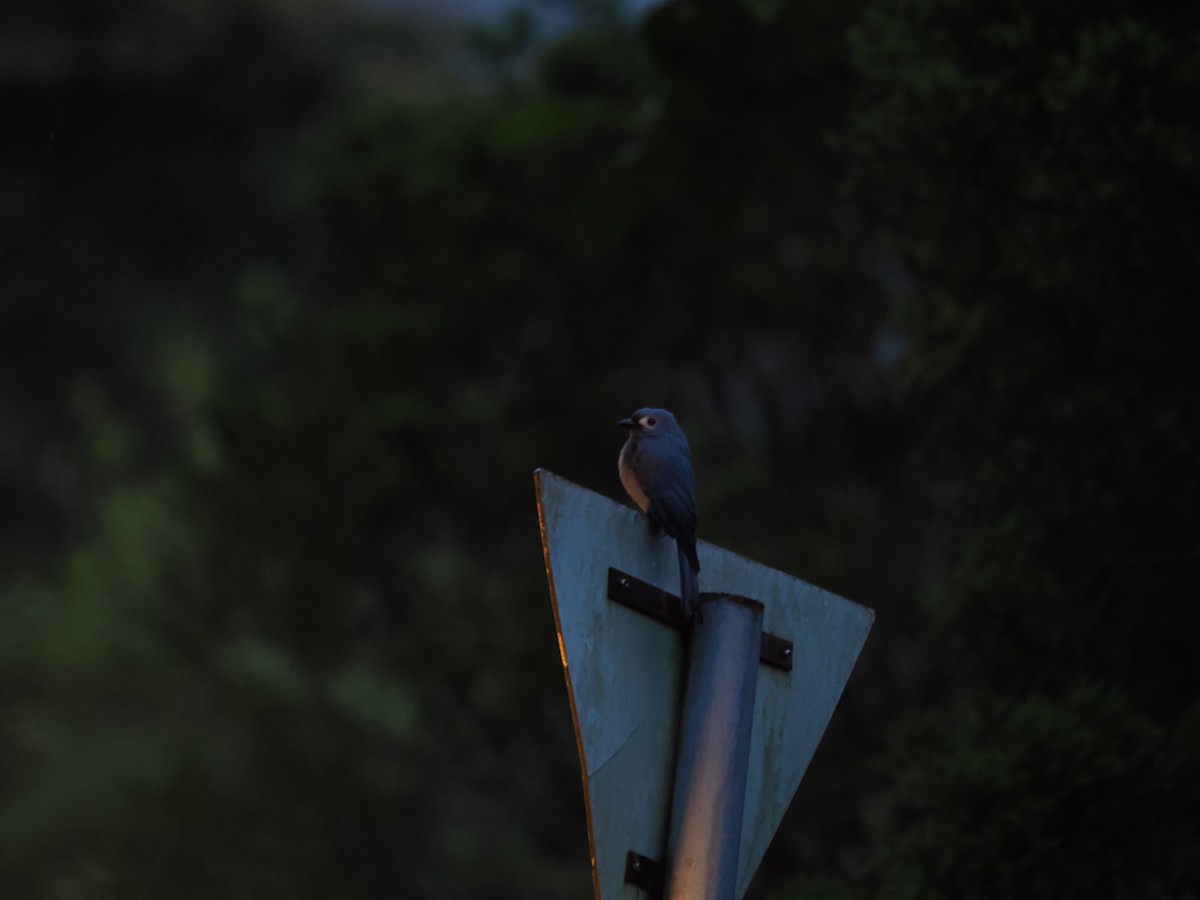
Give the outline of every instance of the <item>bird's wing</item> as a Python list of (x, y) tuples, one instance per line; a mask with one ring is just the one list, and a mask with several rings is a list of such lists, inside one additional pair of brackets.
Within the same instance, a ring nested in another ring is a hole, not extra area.
[(693, 536), (696, 528), (697, 518), (693, 499), (686, 492), (668, 487), (649, 493), (650, 511), (670, 536), (676, 538)]
[(643, 462), (645, 477), (642, 485), (649, 500), (649, 513), (664, 529), (670, 535), (687, 548), (689, 556), (694, 555), (695, 534), (697, 523), (697, 515), (694, 499), (694, 477), (690, 459), (686, 451), (673, 448), (655, 448), (658, 452), (652, 455), (647, 454)]

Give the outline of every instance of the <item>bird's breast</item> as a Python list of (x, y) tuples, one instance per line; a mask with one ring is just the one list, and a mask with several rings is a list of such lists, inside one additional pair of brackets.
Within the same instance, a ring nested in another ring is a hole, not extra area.
[(620, 454), (618, 467), (620, 480), (630, 497), (640, 509), (644, 513), (648, 512), (650, 504), (649, 498), (641, 486), (634, 472), (637, 452), (636, 448), (631, 442), (627, 442), (623, 447)]

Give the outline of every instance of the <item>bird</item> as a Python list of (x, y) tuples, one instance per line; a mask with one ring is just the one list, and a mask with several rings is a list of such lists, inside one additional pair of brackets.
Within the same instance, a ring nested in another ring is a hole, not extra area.
[(640, 408), (629, 417), (618, 421), (618, 425), (628, 430), (628, 437), (620, 452), (618, 463), (619, 477), (627, 493), (654, 526), (661, 528), (676, 541), (680, 575), (682, 609), (686, 622), (694, 617), (700, 622), (697, 575), (700, 570), (696, 547), (696, 532), (698, 521), (695, 503), (695, 479), (688, 442), (674, 415), (668, 409)]

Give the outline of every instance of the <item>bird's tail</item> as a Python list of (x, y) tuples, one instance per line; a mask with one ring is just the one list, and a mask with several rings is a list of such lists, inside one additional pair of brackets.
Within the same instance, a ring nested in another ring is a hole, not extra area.
[(678, 548), (678, 556), (680, 575), (682, 610), (686, 621), (690, 621), (694, 614), (697, 622), (701, 623), (702, 619), (699, 608), (699, 597), (697, 577), (698, 563), (693, 567), (691, 556), (694, 556), (694, 549), (690, 556), (686, 549), (680, 544)]

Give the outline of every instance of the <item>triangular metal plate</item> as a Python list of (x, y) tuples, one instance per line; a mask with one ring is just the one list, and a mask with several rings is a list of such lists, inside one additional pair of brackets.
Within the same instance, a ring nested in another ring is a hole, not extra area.
[[(676, 594), (679, 570), (673, 541), (653, 533), (645, 516), (544, 470), (535, 471), (535, 483), (546, 568), (582, 768), (596, 900), (646, 900), (645, 892), (624, 881), (628, 850), (662, 862), (666, 842), (683, 669), (681, 634), (653, 619), (605, 598), (609, 566)], [(759, 667), (736, 895), (742, 898), (813, 755), (875, 618), (871, 610), (719, 547), (700, 542), (701, 590), (747, 596), (765, 604), (763, 629), (793, 642), (793, 671)]]

